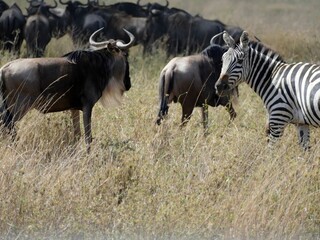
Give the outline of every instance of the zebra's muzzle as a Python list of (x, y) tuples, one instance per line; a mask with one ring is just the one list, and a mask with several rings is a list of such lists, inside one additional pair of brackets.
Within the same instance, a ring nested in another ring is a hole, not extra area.
[(216, 83), (215, 85), (216, 91), (216, 93), (220, 96), (225, 96), (230, 94), (231, 90), (231, 88), (229, 86), (228, 82), (229, 76), (226, 74), (225, 74), (221, 76), (220, 77)]

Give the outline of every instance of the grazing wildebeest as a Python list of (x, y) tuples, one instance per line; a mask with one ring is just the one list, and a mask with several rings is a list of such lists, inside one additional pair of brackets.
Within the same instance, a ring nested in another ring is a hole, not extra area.
[[(160, 107), (157, 120), (157, 124), (160, 125), (163, 118), (168, 112), (168, 104), (172, 102), (172, 101), (181, 103), (182, 109), (182, 124), (186, 123), (190, 118), (193, 111), (194, 107), (202, 107), (203, 126), (206, 130), (208, 123), (208, 105), (215, 107), (220, 105), (225, 106), (230, 116), (230, 120), (232, 120), (236, 117), (236, 113), (232, 105), (230, 96), (219, 97), (215, 92), (215, 84), (220, 75), (221, 67), (221, 58), (223, 53), (228, 49), (219, 45), (213, 44), (208, 47), (199, 54), (181, 57), (175, 57), (165, 66), (160, 75), (159, 87)], [(237, 96), (238, 92), (236, 88), (233, 96)]]
[(101, 29), (91, 35), (89, 42), (92, 49), (74, 51), (59, 58), (34, 58), (18, 59), (8, 63), (0, 69), (0, 101), (1, 117), (5, 126), (12, 132), (15, 122), (19, 120), (30, 110), (34, 108), (44, 113), (54, 112), (68, 110), (72, 110), (73, 114), (73, 122), (75, 136), (78, 137), (80, 133), (79, 118), (79, 110), (83, 111), (83, 119), (85, 135), (85, 140), (89, 149), (90, 143), (92, 142), (91, 125), (91, 118), (92, 110), (96, 102), (100, 100), (105, 107), (110, 101), (119, 101), (123, 93), (130, 89), (131, 85), (127, 55), (127, 51), (134, 41), (134, 36), (129, 32), (125, 30), (130, 37), (129, 43), (125, 44), (121, 41), (109, 40), (101, 42), (95, 42), (94, 37)]

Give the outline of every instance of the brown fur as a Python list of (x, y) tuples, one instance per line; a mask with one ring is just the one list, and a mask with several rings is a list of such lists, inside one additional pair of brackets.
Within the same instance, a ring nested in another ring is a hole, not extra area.
[(34, 108), (44, 113), (54, 112), (68, 110), (72, 110), (72, 116), (74, 124), (74, 132), (79, 135), (79, 115), (78, 110), (83, 111), (83, 120), (85, 132), (85, 139), (88, 145), (88, 149), (92, 140), (91, 131), (91, 119), (92, 109), (96, 102), (101, 99), (106, 103), (110, 103), (110, 96), (116, 98), (115, 102), (119, 102), (119, 98), (131, 85), (126, 52), (125, 53), (117, 48), (116, 51), (112, 51), (108, 48), (95, 51), (76, 51), (59, 58), (34, 58), (18, 59), (8, 63), (0, 69), (0, 104), (1, 116), (5, 126), (12, 130), (16, 121), (18, 121), (30, 110)]
[(220, 73), (220, 68), (214, 64), (212, 60), (209, 57), (202, 54), (193, 55), (184, 57), (175, 57), (165, 66), (160, 75), (159, 90), (160, 102), (160, 111), (158, 116), (157, 123), (160, 124), (163, 116), (167, 114), (168, 106), (166, 105), (172, 102), (179, 102), (182, 107), (182, 113), (181, 122), (184, 123), (189, 120), (193, 111), (194, 107), (202, 107), (204, 128), (207, 128), (208, 116), (207, 106), (209, 105), (214, 107), (219, 105), (226, 106), (230, 115), (230, 119), (235, 119), (236, 114), (233, 108), (229, 97), (220, 97), (216, 95), (214, 85)]

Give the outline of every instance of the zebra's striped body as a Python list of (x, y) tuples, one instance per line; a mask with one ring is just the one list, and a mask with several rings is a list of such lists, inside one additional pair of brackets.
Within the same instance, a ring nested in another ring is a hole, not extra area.
[(239, 46), (235, 46), (230, 36), (224, 34), (224, 38), (230, 49), (223, 56), (223, 64), (221, 74), (216, 86), (217, 92), (223, 94), (229, 91), (243, 81), (247, 82), (250, 87), (261, 97), (268, 112), (269, 116), (269, 137), (272, 143), (279, 138), (283, 133), (284, 129), (288, 123), (292, 123), (297, 126), (299, 142), (302, 147), (307, 149), (309, 144), (309, 124), (316, 127), (320, 126), (320, 66), (315, 64), (305, 63), (301, 63), (287, 64), (272, 50), (261, 47), (261, 44), (249, 44), (247, 33), (243, 32)]

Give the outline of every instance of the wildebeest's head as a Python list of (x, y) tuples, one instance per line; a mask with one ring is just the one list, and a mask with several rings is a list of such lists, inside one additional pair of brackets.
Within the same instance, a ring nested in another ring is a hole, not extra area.
[[(106, 69), (108, 68), (112, 71), (106, 71), (101, 73), (101, 78), (106, 78), (105, 74), (112, 73), (112, 77), (109, 82), (106, 89), (104, 89), (100, 101), (104, 107), (119, 103), (124, 92), (129, 90), (131, 87), (131, 82), (129, 70), (128, 55), (128, 50), (134, 43), (135, 38), (132, 33), (124, 29), (123, 29), (128, 35), (130, 39), (129, 43), (125, 43), (120, 40), (115, 40), (111, 39), (106, 41), (98, 42), (95, 41), (94, 38), (98, 32), (102, 30), (101, 28), (94, 33), (90, 36), (89, 42), (90, 46), (94, 53), (102, 56), (107, 54), (109, 57), (103, 59), (108, 59), (108, 62), (105, 62), (105, 68), (98, 68), (101, 69)], [(95, 64), (90, 64), (90, 66), (95, 66)]]
[(83, 50), (75, 51), (65, 55), (70, 63), (76, 64), (78, 67), (77, 73), (80, 77), (89, 75), (96, 84), (97, 92), (99, 92), (99, 96), (101, 103), (105, 106), (115, 103), (119, 103), (124, 92), (129, 90), (131, 86), (130, 73), (129, 75), (128, 52), (129, 47), (133, 45), (135, 38), (132, 33), (124, 29), (124, 30), (128, 35), (130, 39), (129, 43), (124, 43), (120, 40), (115, 40), (111, 39), (100, 42), (94, 40), (102, 29), (102, 28), (93, 33), (90, 37), (89, 41), (90, 49), (88, 50)]

